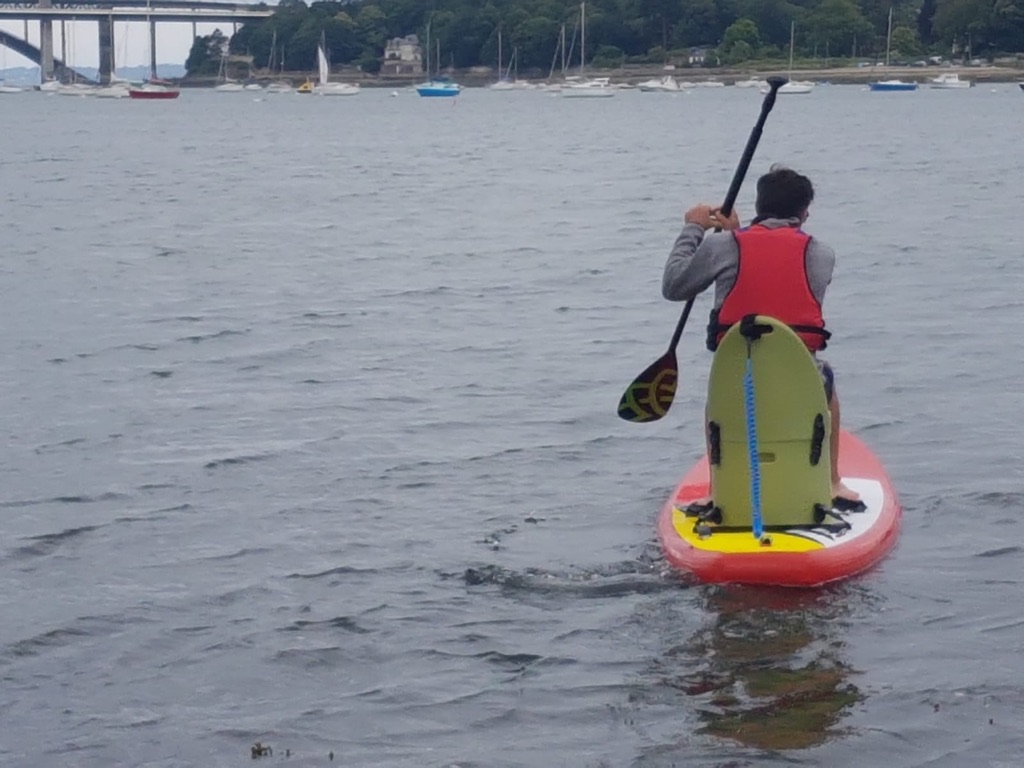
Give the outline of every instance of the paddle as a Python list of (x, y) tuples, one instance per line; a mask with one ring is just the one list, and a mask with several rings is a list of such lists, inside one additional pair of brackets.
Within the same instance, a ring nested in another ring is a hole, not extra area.
[[(657, 420), (664, 416), (670, 408), (675, 394), (678, 376), (678, 369), (675, 351), (694, 303), (692, 298), (687, 301), (666, 353), (647, 368), (627, 387), (620, 400), (618, 407), (618, 415), (625, 420), (633, 422), (645, 422)], [(721, 208), (722, 215), (727, 218), (730, 214), (760, 138), (768, 115), (775, 103), (777, 90), (788, 81), (785, 77), (768, 77), (769, 90), (763, 101), (759, 117), (749, 137)]]

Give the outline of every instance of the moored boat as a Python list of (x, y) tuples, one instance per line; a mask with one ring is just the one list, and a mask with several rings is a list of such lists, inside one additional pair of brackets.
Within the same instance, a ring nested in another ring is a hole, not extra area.
[(110, 84), (96, 89), (93, 95), (97, 98), (124, 98), (129, 96), (129, 85), (121, 82), (113, 82)]
[(440, 57), (440, 41), (437, 41), (436, 52), (436, 65), (432, 76), (429, 56), (432, 19), (432, 14), (427, 23), (426, 67), (426, 81), (415, 87), (416, 92), (422, 97), (457, 97), (461, 91), (461, 86), (454, 82), (448, 77), (439, 74), (441, 70)]
[[(789, 64), (788, 81), (777, 89), (777, 94), (808, 94), (812, 92), (814, 87), (814, 83), (809, 81), (794, 81), (792, 75), (794, 56), (795, 32), (795, 22), (791, 22), (791, 34), (789, 50)], [(769, 92), (769, 88), (767, 83), (761, 89), (761, 93), (765, 94)]]
[(580, 2), (580, 49), (579, 72), (577, 76), (567, 77), (560, 90), (560, 94), (567, 98), (607, 98), (615, 95), (616, 90), (608, 77), (589, 78), (585, 76), (586, 60), (586, 15), (585, 2)]
[(961, 79), (957, 73), (944, 73), (932, 79), (929, 83), (929, 87), (933, 89), (963, 89), (973, 87), (973, 82), (968, 80)]
[[(813, 92), (815, 83), (807, 81), (791, 81), (778, 88), (777, 92), (780, 94), (808, 94)], [(768, 87), (763, 87), (760, 93), (768, 93)]]
[(561, 88), (561, 96), (568, 98), (604, 98), (614, 96), (617, 91), (606, 76), (597, 78), (575, 79), (567, 78), (567, 82)]
[[(899, 79), (888, 79), (880, 81), (872, 82), (868, 83), (870, 91), (883, 92), (892, 92), (913, 91), (917, 90), (918, 84), (915, 82), (906, 82)], [(887, 43), (885, 65), (887, 71), (890, 63), (890, 61), (893, 15), (892, 7), (890, 6), (888, 17)]]
[(453, 97), (458, 95), (461, 91), (461, 86), (446, 78), (437, 78), (417, 86), (416, 90), (419, 95), (425, 97)]
[(670, 75), (666, 75), (659, 79), (652, 79), (639, 83), (636, 87), (642, 92), (679, 92), (681, 89), (677, 80)]
[(128, 88), (128, 98), (142, 100), (163, 100), (176, 99), (180, 94), (180, 89), (166, 85), (149, 82), (137, 88)]
[(915, 91), (918, 87), (917, 82), (907, 82), (897, 79), (890, 79), (882, 81), (872, 82), (868, 84), (871, 91)]
[[(351, 96), (360, 94), (360, 86), (356, 84), (330, 81), (330, 65), (325, 52), (325, 42), (323, 35), (317, 51), (318, 59), (318, 82), (312, 89), (313, 94), (329, 96)], [(308, 93), (300, 87), (300, 93)]]

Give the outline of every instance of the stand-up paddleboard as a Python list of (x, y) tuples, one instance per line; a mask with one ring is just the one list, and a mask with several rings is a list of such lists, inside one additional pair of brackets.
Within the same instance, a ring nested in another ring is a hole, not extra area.
[[(889, 552), (898, 536), (901, 508), (881, 461), (857, 438), (844, 430), (840, 433), (839, 468), (844, 484), (861, 495), (862, 504), (847, 509), (831, 500), (829, 437), (831, 426), (821, 374), (805, 345), (791, 329), (770, 317), (758, 316), (737, 324), (725, 335), (713, 359), (708, 388), (708, 453), (686, 475), (664, 506), (657, 529), (668, 561), (703, 581), (811, 587), (857, 574), (873, 566)], [(751, 466), (751, 445), (758, 457), (755, 473)], [(694, 504), (710, 495), (713, 503), (701, 506)], [(752, 425), (748, 419), (748, 401), (753, 403)]]

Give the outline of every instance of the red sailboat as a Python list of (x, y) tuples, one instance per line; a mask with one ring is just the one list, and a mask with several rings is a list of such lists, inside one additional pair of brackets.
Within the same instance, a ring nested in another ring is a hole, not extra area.
[(130, 88), (128, 92), (131, 99), (176, 99), (180, 94), (180, 90), (176, 87), (170, 84), (165, 84), (149, 80), (141, 86), (137, 88)]

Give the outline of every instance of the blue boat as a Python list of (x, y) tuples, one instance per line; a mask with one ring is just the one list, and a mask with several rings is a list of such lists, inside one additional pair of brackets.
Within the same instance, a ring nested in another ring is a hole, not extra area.
[(416, 87), (416, 90), (419, 95), (425, 97), (453, 97), (459, 95), (461, 90), (461, 86), (446, 78), (441, 77), (422, 84)]
[(422, 97), (456, 97), (460, 92), (462, 87), (451, 81), (448, 77), (440, 75), (440, 45), (438, 40), (437, 51), (437, 63), (435, 75), (431, 78), (430, 55), (430, 39), (432, 19), (432, 13), (427, 24), (426, 65), (426, 72), (427, 82), (423, 83), (416, 87), (417, 93)]
[(870, 90), (875, 91), (915, 91), (919, 86), (916, 82), (905, 82), (897, 79), (868, 83)]
[[(896, 91), (913, 91), (917, 90), (918, 84), (915, 82), (906, 82), (896, 79), (889, 79), (868, 84), (871, 91), (887, 91), (891, 92)], [(890, 64), (890, 55), (892, 28), (892, 7), (890, 6), (888, 17), (887, 45), (886, 52), (885, 66), (887, 71)]]

